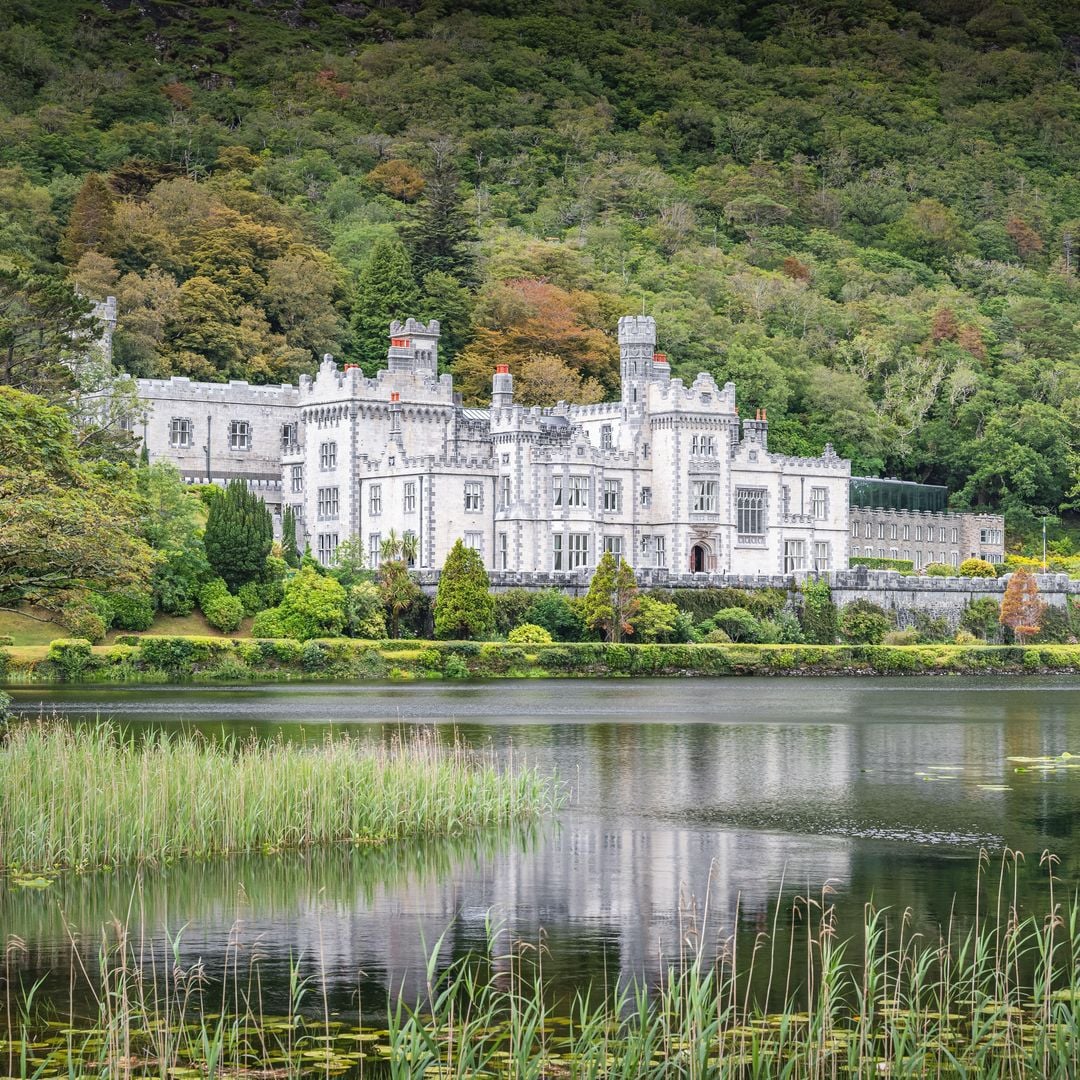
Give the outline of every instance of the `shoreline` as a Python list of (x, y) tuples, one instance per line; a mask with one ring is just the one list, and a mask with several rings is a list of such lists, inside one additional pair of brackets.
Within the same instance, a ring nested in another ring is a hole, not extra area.
[(408, 681), (568, 678), (795, 676), (996, 675), (1080, 674), (1080, 645), (898, 645), (621, 644), (589, 642), (520, 645), (504, 642), (329, 639), (312, 640), (129, 636), (121, 643), (99, 646), (68, 638), (48, 646), (0, 647), (0, 686), (14, 687), (43, 683), (118, 685), (174, 683), (215, 685), (263, 682)]

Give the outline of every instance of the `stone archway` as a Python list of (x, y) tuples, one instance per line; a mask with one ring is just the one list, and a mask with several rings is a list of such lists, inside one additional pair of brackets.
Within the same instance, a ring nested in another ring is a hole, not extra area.
[(690, 558), (690, 573), (706, 573), (708, 557), (708, 551), (705, 545), (701, 543), (696, 543), (691, 547)]

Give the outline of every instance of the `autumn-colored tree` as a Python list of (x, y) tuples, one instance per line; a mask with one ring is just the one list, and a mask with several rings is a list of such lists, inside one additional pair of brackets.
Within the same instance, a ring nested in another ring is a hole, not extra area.
[(90, 173), (75, 198), (68, 224), (59, 246), (60, 255), (70, 265), (74, 265), (87, 250), (106, 251), (111, 239), (115, 220), (115, 198), (108, 184), (99, 174)]
[(932, 341), (936, 344), (945, 341), (957, 341), (959, 334), (959, 324), (954, 311), (946, 306), (935, 311), (933, 316), (931, 334)]
[(1026, 260), (1042, 252), (1044, 245), (1040, 234), (1018, 214), (1012, 214), (1005, 223), (1005, 230), (1012, 241), (1020, 258)]
[(414, 202), (424, 190), (425, 182), (422, 174), (416, 167), (403, 160), (392, 159), (378, 163), (367, 175), (366, 180), (374, 187), (388, 195), (404, 202)]
[(1000, 606), (999, 623), (1011, 629), (1017, 641), (1023, 643), (1039, 632), (1043, 609), (1034, 575), (1022, 570), (1016, 570), (1010, 577)]

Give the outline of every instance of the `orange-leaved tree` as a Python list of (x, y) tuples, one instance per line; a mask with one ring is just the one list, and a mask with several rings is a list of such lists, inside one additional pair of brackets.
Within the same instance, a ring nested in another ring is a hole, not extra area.
[(1043, 609), (1043, 605), (1039, 597), (1038, 587), (1033, 575), (1023, 570), (1017, 570), (1010, 577), (1001, 603), (999, 621), (1002, 625), (1010, 628), (1018, 642), (1022, 644), (1039, 632)]

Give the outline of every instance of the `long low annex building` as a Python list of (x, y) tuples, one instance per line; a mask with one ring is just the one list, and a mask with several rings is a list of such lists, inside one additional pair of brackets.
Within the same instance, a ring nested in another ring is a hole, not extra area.
[(462, 407), (449, 374), (438, 375), (439, 324), (412, 320), (391, 324), (387, 365), (373, 377), (326, 356), (313, 377), (302, 376), (298, 386), (253, 386), (243, 382), (201, 383), (182, 378), (138, 381), (147, 412), (142, 434), (151, 460), (170, 460), (191, 483), (248, 479), (279, 518), (285, 506), (294, 507), (301, 537), (321, 562), (330, 563), (342, 541), (359, 537), (371, 565), (378, 565), (380, 545), (391, 531), (418, 538), (417, 567), (439, 568), (456, 539), (478, 550), (489, 570), (581, 574), (609, 550), (637, 567), (686, 572), (774, 575), (847, 566), (850, 464), (827, 446), (820, 457), (789, 457), (769, 451), (767, 417), (739, 418), (734, 384), (720, 385), (703, 373), (689, 385), (671, 375), (666, 355), (656, 351), (655, 320), (648, 316), (627, 316), (619, 320), (621, 393), (618, 401), (594, 405), (521, 406), (513, 401), (513, 377), (504, 365), (494, 371), (489, 408)]

